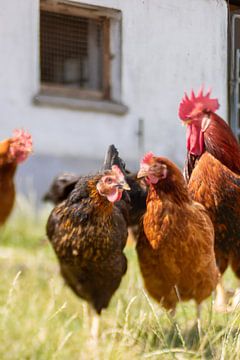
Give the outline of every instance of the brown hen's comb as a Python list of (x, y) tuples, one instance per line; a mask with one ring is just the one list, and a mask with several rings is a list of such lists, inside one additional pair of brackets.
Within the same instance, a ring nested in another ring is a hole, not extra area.
[(207, 92), (204, 96), (203, 91), (203, 86), (202, 86), (197, 96), (192, 89), (190, 97), (185, 93), (185, 95), (182, 100), (179, 106), (179, 109), (178, 114), (180, 119), (184, 121), (198, 115), (200, 113), (204, 111), (208, 111), (215, 112), (220, 106), (217, 98), (213, 99), (210, 98), (211, 90), (207, 91)]
[(24, 161), (32, 151), (32, 137), (28, 132), (23, 130), (24, 129), (18, 129), (14, 130), (13, 135), (11, 139), (10, 154), (11, 152), (12, 157), (17, 158), (17, 161), (20, 162)]
[(147, 152), (149, 153), (146, 153), (141, 161), (141, 165), (145, 164), (149, 164), (149, 163), (152, 159), (154, 156), (155, 155), (151, 152)]
[(32, 151), (32, 137), (29, 132), (22, 130), (24, 129), (15, 129), (13, 132), (12, 141), (17, 141), (25, 145), (26, 148), (30, 151)]

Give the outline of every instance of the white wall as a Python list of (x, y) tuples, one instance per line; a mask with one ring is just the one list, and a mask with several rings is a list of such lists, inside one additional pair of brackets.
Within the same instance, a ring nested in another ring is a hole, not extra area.
[(139, 117), (145, 120), (145, 151), (151, 150), (160, 155), (167, 156), (181, 164), (185, 155), (185, 131), (177, 116), (178, 104), (185, 90), (196, 89), (203, 83), (212, 87), (221, 104), (220, 115), (226, 117), (227, 95), (227, 8), (224, 0), (89, 0), (80, 2), (111, 7), (122, 10), (123, 16), (123, 34), (122, 95), (123, 101), (130, 109), (127, 115), (121, 116), (68, 110), (59, 108), (41, 107), (32, 104), (32, 98), (39, 90), (38, 17), (38, 0), (13, 0), (1, 2), (0, 13), (0, 114), (1, 138), (10, 134), (13, 128), (23, 127), (29, 130), (34, 138), (35, 152), (41, 154), (83, 156), (97, 158), (102, 158), (108, 144), (115, 143), (119, 148), (123, 157), (127, 159), (137, 159), (139, 155), (137, 133)]

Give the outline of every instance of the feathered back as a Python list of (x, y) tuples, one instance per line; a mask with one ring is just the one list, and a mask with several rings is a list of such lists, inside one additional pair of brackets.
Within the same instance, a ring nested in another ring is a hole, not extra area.
[(80, 177), (80, 176), (75, 175), (70, 173), (64, 173), (59, 175), (53, 180), (53, 181), (47, 193), (43, 196), (42, 200), (45, 201), (49, 201), (56, 205), (65, 200), (74, 188)]

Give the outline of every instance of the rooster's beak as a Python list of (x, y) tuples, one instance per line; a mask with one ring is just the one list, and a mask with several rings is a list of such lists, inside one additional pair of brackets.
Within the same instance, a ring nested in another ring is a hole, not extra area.
[(137, 175), (138, 180), (139, 178), (143, 178), (147, 176), (148, 175), (147, 170), (144, 169), (140, 169)]
[(185, 126), (190, 125), (192, 121), (191, 119), (187, 119), (187, 120), (182, 121), (182, 125)]

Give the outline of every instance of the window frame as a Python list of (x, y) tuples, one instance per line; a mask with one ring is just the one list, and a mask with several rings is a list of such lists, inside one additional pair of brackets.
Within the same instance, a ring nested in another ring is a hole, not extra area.
[[(121, 26), (122, 14), (120, 10), (86, 4), (79, 2), (64, 0), (40, 0), (40, 10), (88, 18), (91, 19), (101, 19), (103, 22), (103, 89), (100, 91), (96, 90), (71, 88), (64, 85), (52, 84), (40, 81), (40, 90), (33, 102), (40, 104), (49, 102), (50, 105), (62, 106), (67, 107), (69, 98), (69, 108), (74, 102), (75, 108), (79, 99), (79, 108), (85, 110), (91, 110), (91, 102), (92, 104), (92, 110), (98, 111), (109, 112), (120, 114), (125, 114), (128, 108), (121, 103)], [(117, 40), (117, 44), (113, 44), (113, 39)], [(99, 107), (99, 102), (103, 102), (102, 106)], [(114, 104), (116, 104), (116, 111), (114, 111)], [(39, 57), (41, 62), (41, 53)], [(104, 102), (107, 105), (104, 108)], [(86, 101), (86, 106), (83, 105)]]

